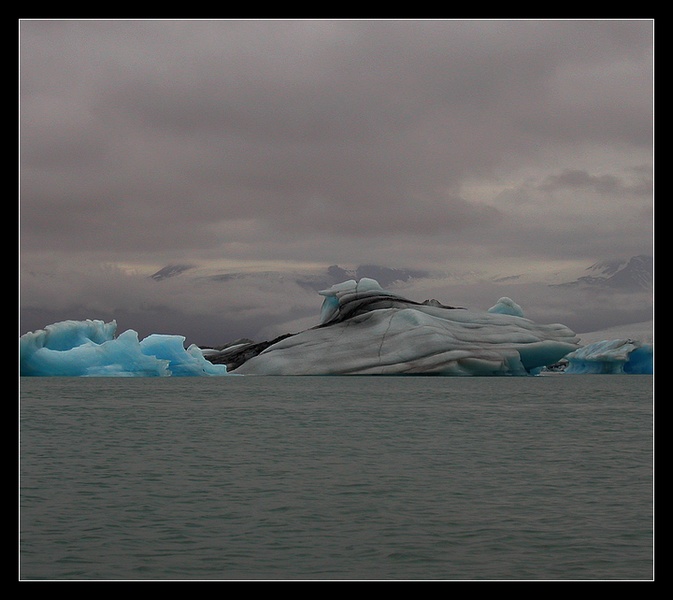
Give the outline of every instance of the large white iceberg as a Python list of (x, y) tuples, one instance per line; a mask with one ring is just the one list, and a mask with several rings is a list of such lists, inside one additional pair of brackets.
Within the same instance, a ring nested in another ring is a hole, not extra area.
[(568, 363), (565, 373), (576, 374), (653, 374), (653, 348), (651, 344), (643, 343), (637, 340), (627, 339), (612, 339), (592, 343), (572, 352), (565, 357)]
[(115, 337), (117, 324), (114, 320), (108, 323), (98, 320), (66, 321), (48, 325), (45, 329), (27, 333), (20, 337), (20, 375), (25, 376), (63, 376), (80, 377), (85, 376), (128, 377), (182, 376), (227, 375), (226, 365), (216, 365), (205, 359), (201, 350), (194, 344), (185, 349), (183, 336), (154, 334), (140, 340), (136, 331), (128, 330)]
[[(374, 279), (348, 280), (320, 293), (324, 298), (319, 323), (315, 327), (265, 345), (239, 363), (229, 362), (231, 372), (246, 375), (391, 375), (418, 374), (453, 375), (525, 375), (537, 372), (578, 348), (578, 339), (570, 329), (560, 324), (540, 325), (523, 317), (519, 307), (508, 299), (500, 299), (498, 308), (491, 311), (476, 311), (446, 306), (432, 299), (421, 303), (408, 300), (381, 288)], [(224, 351), (219, 360), (225, 362), (233, 360), (231, 351)], [(218, 361), (217, 354), (208, 354), (208, 360)]]

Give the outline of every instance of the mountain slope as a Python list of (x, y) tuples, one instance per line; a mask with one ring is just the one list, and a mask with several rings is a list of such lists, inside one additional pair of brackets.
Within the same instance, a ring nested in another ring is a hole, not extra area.
[(594, 264), (586, 269), (589, 274), (578, 277), (576, 280), (553, 285), (567, 287), (574, 287), (612, 289), (618, 291), (647, 291), (653, 288), (653, 256), (639, 255), (626, 260), (619, 259), (602, 261)]

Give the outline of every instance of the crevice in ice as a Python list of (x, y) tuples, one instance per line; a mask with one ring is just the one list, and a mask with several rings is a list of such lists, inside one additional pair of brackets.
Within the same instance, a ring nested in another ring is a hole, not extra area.
[(395, 313), (392, 313), (388, 319), (388, 323), (386, 329), (382, 335), (378, 350), (378, 356), (379, 364), (381, 361), (381, 357), (383, 346), (386, 340), (386, 337), (391, 327), (393, 319), (396, 317)]

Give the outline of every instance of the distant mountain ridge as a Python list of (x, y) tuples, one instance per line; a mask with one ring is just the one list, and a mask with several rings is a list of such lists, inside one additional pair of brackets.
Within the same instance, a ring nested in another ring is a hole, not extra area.
[[(346, 269), (336, 265), (331, 265), (323, 272), (313, 275), (296, 275), (296, 283), (302, 286), (317, 291), (328, 288), (335, 284), (351, 279), (358, 280), (364, 278), (375, 279), (384, 288), (397, 282), (405, 282), (415, 278), (425, 278), (431, 276), (430, 272), (421, 270), (392, 268), (375, 265), (362, 265), (352, 269)], [(195, 267), (188, 264), (175, 264), (166, 266), (149, 276), (152, 280), (161, 281), (178, 276)], [(215, 281), (226, 281), (249, 277), (259, 276), (259, 273), (222, 272), (208, 275), (205, 278)]]
[(159, 281), (176, 276), (194, 267), (193, 265), (185, 264), (178, 264), (174, 265), (169, 265), (161, 269), (150, 276), (150, 278), (156, 280), (154, 281)]
[(589, 274), (580, 277), (573, 281), (558, 284), (554, 286), (611, 289), (625, 291), (645, 291), (653, 289), (653, 256), (639, 255), (626, 259), (614, 259), (597, 262), (586, 269)]
[[(189, 264), (174, 264), (164, 267), (149, 277), (157, 282), (180, 276), (188, 271), (193, 271), (192, 277), (218, 282), (247, 279), (276, 279), (294, 282), (304, 288), (314, 291), (319, 291), (346, 280), (368, 278), (376, 280), (384, 288), (416, 279), (427, 279), (442, 278), (441, 274), (419, 269), (392, 268), (378, 265), (368, 264), (352, 268), (345, 268), (338, 265), (332, 265), (315, 273), (283, 273), (279, 271), (251, 272), (204, 271)], [(653, 287), (653, 257), (648, 255), (639, 255), (626, 259), (612, 259), (599, 261), (586, 268), (584, 272), (571, 281), (559, 281), (560, 275), (556, 275), (556, 281), (547, 281), (548, 286), (557, 287), (621, 291), (629, 292), (650, 291)], [(522, 276), (503, 273), (501, 277), (491, 280), (500, 283), (516, 283)], [(479, 275), (468, 279), (473, 283), (479, 280)]]

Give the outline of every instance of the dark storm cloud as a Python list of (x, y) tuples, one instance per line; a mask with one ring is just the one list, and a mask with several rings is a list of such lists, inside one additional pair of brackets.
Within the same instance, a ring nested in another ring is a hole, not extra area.
[(622, 178), (612, 174), (602, 175), (594, 175), (583, 170), (575, 169), (573, 170), (564, 170), (562, 173), (548, 176), (539, 186), (540, 190), (548, 191), (568, 189), (582, 190), (587, 189), (602, 193), (617, 194), (632, 193), (643, 196), (651, 197), (653, 190), (652, 172), (641, 169), (636, 171), (642, 171), (635, 183), (627, 182)]
[[(416, 234), (455, 231), (480, 224), (486, 229), (499, 222), (496, 206), (490, 217), (483, 203), (460, 200), (462, 182), (510, 161), (525, 161), (556, 140), (619, 142), (641, 147), (651, 141), (650, 80), (650, 22), (352, 21), (28, 21), (21, 24), (22, 198), (24, 248), (47, 243), (60, 249), (161, 250), (167, 243), (185, 249), (215, 246), (222, 241), (212, 224), (247, 219), (269, 226), (337, 233), (342, 226), (366, 236), (367, 231)], [(198, 236), (184, 232), (189, 228), (201, 228)]]

